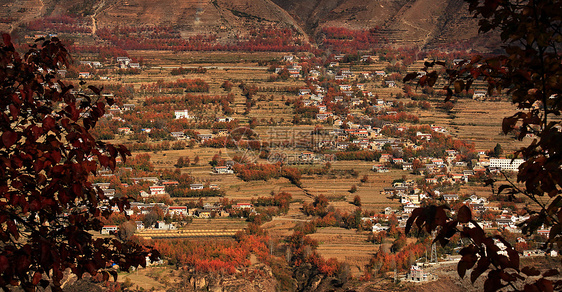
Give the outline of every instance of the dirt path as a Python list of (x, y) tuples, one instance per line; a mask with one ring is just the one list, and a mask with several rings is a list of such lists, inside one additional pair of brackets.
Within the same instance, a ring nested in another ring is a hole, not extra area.
[(97, 26), (96, 17), (100, 11), (104, 8), (105, 4), (105, 0), (104, 0), (100, 2), (95, 9), (94, 13), (90, 16), (92, 20), (91, 33), (93, 35), (95, 35), (97, 30)]
[(421, 39), (422, 43), (419, 47), (422, 48), (427, 44), (430, 39), (430, 37), (432, 33), (433, 32), (429, 30), (413, 24), (406, 20), (407, 19), (402, 19), (402, 23), (403, 23), (415, 29), (420, 30), (426, 32), (425, 38), (422, 41)]
[(130, 279), (133, 284), (134, 282), (133, 288), (141, 288), (145, 290), (147, 290), (154, 289), (151, 291), (165, 291), (166, 286), (165, 288), (163, 285), (152, 278), (145, 275), (145, 271), (143, 271), (139, 270), (138, 272), (134, 272), (128, 275), (121, 278), (120, 277), (120, 281), (126, 281), (124, 280), (128, 278)]

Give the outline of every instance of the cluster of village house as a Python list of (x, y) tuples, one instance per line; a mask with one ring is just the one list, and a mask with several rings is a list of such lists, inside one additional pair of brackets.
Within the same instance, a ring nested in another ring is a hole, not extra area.
[[(201, 208), (189, 208), (186, 206), (169, 206), (163, 203), (130, 202), (130, 208), (123, 211), (128, 215), (147, 215), (155, 208), (160, 209), (164, 215), (174, 218), (196, 217), (199, 218), (226, 217), (230, 215), (221, 204), (217, 203), (213, 204), (206, 203)], [(143, 198), (166, 195), (166, 186), (172, 186), (180, 184), (177, 181), (161, 180), (155, 177), (143, 177), (139, 178), (131, 178), (132, 183), (138, 183), (142, 181), (154, 183), (149, 188), (149, 192), (141, 191), (139, 195)], [(158, 221), (152, 226), (145, 226), (141, 221), (137, 221), (137, 230), (143, 230), (146, 228), (152, 229), (167, 230), (175, 229), (175, 223), (166, 223), (163, 221)], [(110, 189), (110, 183), (106, 183), (101, 182), (93, 184), (104, 192), (105, 197), (109, 200), (116, 196), (115, 189)], [(206, 185), (198, 183), (190, 184), (190, 190), (197, 191), (204, 190), (205, 188), (212, 189), (219, 189), (219, 185), (211, 184)], [(253, 205), (250, 203), (238, 203), (232, 206), (232, 211), (246, 210), (250, 212), (255, 212)], [(101, 234), (107, 234), (116, 231), (118, 227), (114, 225), (107, 225), (102, 228)], [(121, 211), (115, 205), (111, 211), (118, 213)]]
[[(519, 224), (529, 219), (529, 215), (519, 215), (508, 209), (500, 210), (497, 206), (490, 204), (487, 198), (473, 195), (462, 200), (463, 204), (469, 207), (475, 214), (479, 215), (488, 210), (495, 214), (495, 218), (491, 220), (484, 220), (476, 215), (476, 222), (483, 229), (492, 229), (505, 230), (517, 234), (522, 234)], [(402, 210), (394, 210), (390, 207), (385, 208), (383, 215), (387, 217), (391, 215), (397, 216), (399, 227), (404, 227), (413, 210), (419, 207), (421, 202), (428, 197), (417, 185), (413, 180), (394, 182), (392, 187), (384, 188), (381, 194), (390, 197), (398, 197), (402, 206)], [(489, 159), (481, 158), (473, 170), (463, 170), (461, 174), (447, 173), (424, 178), (426, 182), (431, 184), (443, 182), (458, 183), (466, 183), (469, 177), (479, 171), (497, 171), (502, 170), (515, 171), (524, 160), (500, 159)], [(423, 282), (437, 280), (436, 276), (430, 273), (427, 268), (427, 263), (417, 262), (411, 266), (403, 280), (414, 282)], [(457, 168), (451, 159), (444, 159), (427, 158), (423, 160), (427, 163), (423, 171), (426, 175), (434, 173), (435, 168)], [(378, 223), (380, 216), (363, 217), (362, 221), (372, 221), (372, 233), (388, 230), (390, 226)], [(404, 162), (399, 159), (394, 159), (390, 156), (382, 157), (380, 163), (372, 167), (374, 171), (388, 171), (388, 167), (382, 168), (383, 163), (388, 163), (404, 165)], [(449, 203), (459, 202), (461, 199), (458, 194), (434, 191), (434, 195)], [(523, 257), (545, 255), (545, 251), (539, 250), (523, 250)], [(537, 233), (548, 237), (551, 229), (543, 227), (537, 229)], [(503, 243), (497, 241), (496, 245), (505, 253)], [(557, 251), (553, 250), (547, 253), (551, 256), (558, 256)], [(448, 150), (449, 158), (456, 154), (454, 150)], [(517, 238), (517, 242), (526, 242), (525, 238), (521, 236)], [(459, 256), (454, 256), (452, 260), (460, 260)], [(402, 169), (410, 169), (410, 165)]]
[[(457, 154), (455, 150), (447, 150), (447, 159), (427, 158), (421, 158), (422, 162), (426, 163), (422, 171), (426, 176), (425, 181), (428, 185), (446, 182), (462, 184), (468, 182), (468, 178), (478, 172), (517, 171), (520, 164), (525, 162), (521, 159), (492, 158), (488, 159), (483, 152), (479, 153), (481, 157), (473, 169), (466, 169), (466, 164), (459, 165), (454, 162)], [(496, 217), (492, 220), (484, 220), (477, 216), (476, 222), (482, 229), (495, 229), (504, 230), (517, 234), (522, 234), (519, 224), (529, 219), (529, 215), (519, 215), (508, 209), (500, 209), (495, 205), (490, 203), (487, 198), (473, 195), (462, 200), (463, 204), (469, 207), (475, 214), (479, 215), (486, 211), (491, 211)], [(414, 209), (418, 208), (423, 200), (429, 196), (422, 191), (413, 180), (396, 182), (390, 187), (384, 188), (381, 194), (390, 197), (398, 197), (402, 206), (401, 210), (394, 210), (388, 206), (383, 212), (384, 216), (396, 215), (399, 223), (399, 227), (405, 227), (407, 220)], [(425, 264), (417, 263), (412, 265), (404, 280), (416, 282), (430, 281), (437, 278), (427, 271)], [(379, 163), (373, 166), (373, 171), (388, 171), (388, 164), (397, 164), (405, 170), (411, 170), (412, 166), (400, 158), (394, 158), (389, 154), (381, 156)], [(449, 203), (459, 202), (461, 199), (458, 194), (435, 191), (433, 195)], [(374, 222), (371, 231), (375, 233), (388, 230), (389, 226), (379, 223), (380, 216), (362, 218), (362, 220)], [(545, 251), (537, 250), (524, 250), (522, 256), (533, 256), (544, 255)], [(537, 233), (548, 237), (551, 229), (543, 227), (537, 229)], [(526, 242), (525, 238), (521, 236), (517, 238), (517, 242)], [(556, 251), (550, 251), (549, 256), (558, 256)], [(463, 170), (457, 173), (449, 172), (449, 169)], [(501, 241), (496, 243), (498, 247), (502, 245)]]
[[(311, 82), (313, 88), (301, 88), (298, 93), (305, 106), (311, 106), (319, 108), (315, 118), (320, 122), (332, 121), (334, 128), (330, 133), (331, 137), (317, 142), (312, 148), (328, 148), (340, 150), (345, 150), (352, 143), (362, 149), (381, 150), (385, 144), (395, 145), (401, 142), (394, 139), (381, 138), (381, 129), (367, 125), (355, 124), (350, 121), (346, 121), (346, 117), (340, 117), (328, 111), (327, 107), (323, 101), (327, 90), (318, 84), (318, 77), (323, 75), (340, 82), (338, 90), (341, 94), (333, 98), (333, 103), (340, 103), (349, 108), (362, 106), (363, 101), (359, 96), (372, 97), (373, 93), (366, 90), (364, 84), (357, 83), (357, 79), (366, 80), (380, 79), (384, 81), (387, 76), (386, 71), (362, 72), (353, 72), (348, 69), (340, 69), (340, 63), (346, 55), (335, 55), (329, 64), (327, 70), (319, 66), (306, 72), (307, 77)], [(276, 73), (286, 68), (290, 73), (291, 77), (302, 77), (303, 71), (302, 67), (295, 56), (287, 55), (282, 58), (288, 65), (275, 69)], [(393, 102), (377, 99), (375, 104), (370, 105), (375, 113), (383, 113), (389, 115), (398, 113), (391, 109)], [(126, 122), (118, 115), (122, 112), (135, 109), (135, 104), (125, 104), (121, 107), (114, 105), (108, 110), (107, 116), (115, 120)], [(133, 63), (129, 57), (117, 57), (116, 61), (119, 68), (140, 68), (139, 63)], [(188, 109), (174, 110), (174, 118), (179, 119), (192, 119)], [(173, 132), (169, 134), (174, 138), (180, 140), (187, 140), (194, 137), (188, 137), (182, 132)], [(98, 61), (80, 61), (83, 66), (99, 67), (104, 66)], [(377, 61), (377, 56), (364, 55), (360, 57), (361, 62)], [(197, 138), (202, 141), (213, 138), (213, 133), (200, 133)], [(117, 132), (126, 135), (131, 134), (132, 130), (128, 127), (120, 127)], [(431, 139), (431, 133), (418, 133), (418, 139)], [(397, 87), (396, 83), (392, 80), (383, 82), (388, 87)], [(481, 98), (487, 94), (479, 91), (474, 93), (474, 98)], [(219, 117), (217, 121), (232, 121), (232, 117)], [(218, 131), (217, 136), (228, 136), (227, 130)], [(90, 77), (88, 72), (81, 72), (79, 77), (84, 78)], [(370, 119), (372, 117), (351, 114), (357, 118)], [(438, 132), (446, 130), (435, 125), (433, 130)], [(145, 128), (143, 132), (150, 132), (151, 128)], [(425, 72), (419, 72), (420, 76)], [(418, 146), (411, 144), (414, 148)]]
[[(137, 62), (133, 62), (129, 57), (116, 57), (117, 67), (120, 69), (141, 69), (141, 65)], [(105, 65), (98, 61), (81, 61), (78, 63), (82, 66), (85, 66), (95, 68), (101, 68)], [(94, 76), (89, 72), (85, 72), (79, 72), (78, 77), (84, 79), (92, 78)], [(110, 78), (106, 76), (100, 76), (100, 79), (105, 80), (110, 80)]]
[[(418, 158), (423, 165), (419, 171), (425, 176), (424, 181), (425, 185), (446, 184), (464, 184), (469, 181), (469, 177), (481, 172), (516, 171), (525, 160), (519, 159), (495, 158), (487, 158), (483, 151), (479, 153), (480, 157), (471, 170), (465, 162), (459, 163), (455, 160), (458, 154), (456, 150), (446, 150), (447, 155), (445, 159), (440, 158), (424, 157)], [(388, 197), (399, 198), (403, 209), (398, 213), (400, 221), (403, 226), (413, 210), (419, 207), (422, 200), (426, 199), (428, 195), (421, 190), (415, 181), (410, 180), (395, 182), (392, 186), (382, 189), (381, 194)], [(494, 222), (484, 221), (478, 223), (484, 228), (491, 228), (495, 226), (506, 229), (515, 233), (522, 233), (516, 226), (530, 217), (516, 215), (507, 210), (500, 210), (485, 198), (473, 195), (462, 202), (468, 206), (478, 215), (488, 210), (497, 213), (501, 213)], [(401, 158), (395, 158), (390, 154), (382, 154), (378, 164), (373, 165), (373, 171), (380, 172), (388, 171), (390, 165), (394, 165), (405, 170), (412, 170), (414, 165), (410, 162), (406, 162)], [(459, 194), (442, 193), (435, 191), (435, 196), (441, 197), (444, 201), (451, 203), (459, 200)]]
[[(351, 121), (346, 121), (347, 117), (341, 117), (329, 112), (324, 100), (327, 89), (317, 83), (322, 67), (318, 67), (307, 72), (307, 77), (311, 82), (311, 88), (301, 88), (298, 94), (304, 105), (319, 108), (315, 119), (324, 123), (330, 120), (334, 127), (326, 138), (316, 141), (312, 148), (317, 149), (321, 148), (330, 149), (345, 150), (352, 144), (362, 149), (381, 150), (386, 143), (396, 147), (400, 145), (407, 147), (412, 147), (415, 151), (418, 146), (410, 141), (403, 141), (399, 139), (384, 138), (381, 134), (382, 128), (374, 127), (366, 123), (358, 124)], [(377, 78), (384, 80), (386, 76), (385, 71), (363, 72), (353, 72), (349, 70), (339, 70), (339, 61), (344, 59), (345, 55), (336, 55), (324, 74), (330, 78), (341, 81), (338, 87), (340, 94), (333, 98), (333, 103), (339, 103), (348, 108), (356, 108), (364, 105), (361, 96), (372, 97), (373, 93), (366, 90), (364, 84), (355, 82), (359, 77), (363, 80), (370, 80)], [(228, 136), (228, 130), (219, 130), (217, 134), (202, 133), (195, 137), (188, 137), (182, 132), (173, 132), (169, 134), (174, 138), (180, 140), (186, 140), (192, 138), (197, 138), (202, 141), (218, 136)], [(302, 66), (295, 61), (296, 57), (289, 55), (283, 58), (289, 65), (277, 68), (277, 72), (287, 68), (293, 77), (302, 77)], [(388, 115), (397, 114), (392, 108), (394, 102), (377, 99), (374, 104), (370, 105), (375, 113)], [(114, 106), (107, 112), (115, 119), (119, 119), (118, 114), (122, 111), (134, 109), (134, 105), (126, 104), (121, 108)], [(174, 118), (179, 119), (192, 119), (188, 109), (174, 110)], [(417, 140), (431, 140), (431, 133), (418, 132)], [(356, 118), (368, 121), (373, 118), (365, 115), (350, 114)], [(118, 128), (119, 133), (130, 134), (132, 130), (128, 127)], [(432, 126), (433, 131), (443, 133), (447, 131), (443, 128), (438, 126)], [(365, 62), (377, 57), (366, 55), (361, 57), (361, 61)], [(131, 63), (121, 60), (129, 58), (118, 58), (118, 63), (128, 67)], [(232, 117), (219, 117), (216, 121), (232, 121)], [(385, 81), (386, 86), (395, 87), (396, 83), (392, 81)], [(141, 129), (148, 132), (152, 129)], [(405, 127), (398, 127), (402, 131)], [(350, 84), (345, 84), (346, 80)], [(406, 162), (405, 167), (409, 166)], [(480, 93), (476, 91), (475, 95)]]
[[(152, 203), (132, 202), (129, 209), (124, 210), (127, 215), (147, 215), (155, 208), (159, 208), (167, 216), (174, 218), (179, 218), (192, 217), (208, 219), (214, 217), (227, 217), (231, 215), (219, 203), (212, 204), (206, 203), (200, 208), (189, 208), (186, 206), (169, 206), (163, 203)], [(172, 230), (176, 229), (176, 222), (168, 223), (164, 221), (157, 221), (151, 226), (145, 226), (142, 221), (136, 221), (137, 225), (137, 230), (140, 231), (147, 229), (156, 230)], [(250, 212), (254, 212), (254, 206), (250, 203), (238, 203), (232, 206), (232, 211), (247, 210)], [(100, 232), (103, 234), (110, 234), (110, 233), (118, 230), (118, 226), (114, 225), (105, 225)], [(117, 208), (113, 208), (113, 212), (120, 212)]]
[[(327, 106), (323, 103), (326, 89), (315, 83), (322, 74), (320, 66), (307, 72), (307, 76), (313, 83), (313, 90), (303, 87), (298, 93), (305, 106), (313, 106), (318, 108), (317, 120), (324, 122), (330, 118), (335, 128), (329, 131), (329, 138), (318, 140), (312, 148), (327, 148), (344, 150), (353, 144), (361, 149), (381, 150), (388, 144), (394, 150), (410, 147), (415, 151), (420, 146), (416, 142), (432, 139), (432, 133), (417, 132), (416, 137), (417, 141), (384, 137), (380, 134), (382, 129), (368, 125), (356, 124), (327, 111)], [(422, 171), (426, 176), (425, 180), (428, 185), (447, 182), (460, 184), (468, 182), (469, 177), (480, 171), (516, 171), (523, 160), (519, 159), (493, 158), (487, 159), (484, 152), (480, 152), (481, 157), (472, 169), (469, 169), (467, 163), (456, 159), (458, 152), (454, 150), (448, 150), (445, 158), (424, 157), (419, 159), (424, 165)], [(356, 95), (360, 92), (363, 96), (372, 97), (372, 93), (365, 90), (364, 85), (356, 82), (357, 79), (370, 80), (376, 78), (384, 79), (386, 75), (385, 71), (365, 72), (355, 72), (338, 69), (344, 55), (336, 55), (326, 71), (326, 76), (342, 82), (348, 81), (353, 84), (339, 84), (341, 95), (335, 96), (333, 102), (339, 102), (348, 107), (358, 107), (362, 105), (362, 99)], [(398, 215), (400, 225), (404, 226), (411, 211), (419, 206), (426, 195), (411, 181), (397, 183), (381, 192), (386, 196), (399, 197), (403, 207), (401, 211), (395, 211), (390, 208), (385, 209), (384, 214), (389, 215), (393, 213)], [(517, 225), (529, 216), (519, 216), (507, 210), (499, 210), (485, 199), (474, 195), (463, 201), (477, 214), (489, 210), (499, 213), (494, 221), (478, 221), (482, 228), (504, 228), (515, 233), (521, 233)], [(189, 209), (184, 206), (167, 206), (163, 204), (155, 204), (133, 203), (127, 212), (146, 214), (157, 205), (167, 214), (174, 216), (196, 216), (200, 218), (210, 218), (212, 213), (216, 216), (229, 216), (221, 206), (206, 204), (203, 208)], [(382, 154), (380, 160), (371, 168), (377, 172), (388, 172), (390, 167), (397, 167), (407, 171), (413, 170), (413, 162), (388, 154)], [(302, 68), (292, 55), (283, 57), (289, 66), (276, 68), (276, 74), (285, 68), (289, 71), (290, 77), (297, 78), (302, 77)], [(149, 192), (141, 192), (142, 198), (165, 194), (165, 185), (178, 182), (156, 182), (149, 188)], [(397, 114), (391, 110), (394, 102), (378, 99), (372, 107), (375, 113)], [(200, 142), (213, 138), (213, 134), (200, 134), (196, 137), (188, 137), (182, 132), (175, 132), (170, 135), (179, 140), (197, 138)], [(121, 107), (113, 106), (107, 114), (114, 119), (121, 119), (117, 116), (123, 111), (135, 109), (133, 104), (126, 104)], [(138, 68), (138, 64), (132, 62), (127, 58), (117, 58), (119, 68)], [(188, 109), (174, 110), (174, 118), (179, 119), (192, 119)], [(232, 174), (232, 165), (214, 167), (213, 172), (219, 174)], [(412, 277), (418, 279), (428, 279), (421, 268), (412, 268)], [(452, 202), (459, 199), (458, 194), (439, 194), (445, 201)], [(170, 229), (175, 225), (158, 222), (149, 228)], [(314, 153), (305, 152), (298, 156), (300, 160), (314, 160)], [(244, 209), (253, 210), (253, 205), (246, 203), (239, 203), (232, 209)], [(473, 99), (486, 99), (486, 91), (474, 91)], [(448, 133), (443, 127), (431, 125), (431, 131), (439, 133)], [(373, 226), (373, 233), (389, 228), (378, 223)], [(118, 128), (121, 134), (131, 134), (130, 128)], [(201, 184), (193, 184), (190, 189), (197, 190), (206, 187)], [(216, 120), (222, 122), (232, 121), (232, 117), (221, 117)], [(384, 81), (387, 87), (396, 87), (395, 81)], [(87, 62), (83, 64), (98, 68), (99, 62)], [(108, 232), (117, 228), (116, 226), (105, 226), (103, 232)], [(544, 228), (537, 231), (542, 234), (548, 234), (549, 230)], [(365, 62), (374, 56), (362, 56), (361, 61)], [(100, 184), (103, 190), (110, 195), (111, 190)], [(405, 131), (406, 127), (396, 126), (398, 131)], [(227, 132), (221, 131), (217, 136), (226, 136)], [(138, 222), (138, 228), (143, 230), (142, 222)], [(219, 188), (215, 184), (208, 188)], [(345, 129), (336, 128), (341, 127), (346, 123)], [(362, 218), (369, 221), (374, 218)], [(152, 129), (142, 129), (147, 132)], [(528, 254), (536, 253), (528, 251)]]
[[(361, 149), (382, 150), (387, 144), (394, 150), (400, 151), (407, 147), (417, 150), (421, 147), (418, 142), (432, 139), (432, 133), (417, 132), (416, 137), (417, 141), (412, 141), (385, 137), (381, 135), (382, 129), (366, 124), (357, 124), (347, 120), (345, 129), (338, 128), (344, 125), (344, 120), (326, 111), (326, 107), (323, 102), (326, 89), (314, 83), (314, 92), (309, 88), (300, 89), (299, 94), (305, 105), (318, 107), (319, 111), (317, 115), (317, 120), (325, 120), (329, 117), (333, 118), (334, 128), (329, 131), (326, 137), (314, 141), (313, 148), (330, 148), (340, 150), (344, 150), (353, 144)], [(481, 158), (473, 169), (468, 169), (466, 162), (457, 160), (457, 151), (448, 149), (446, 159), (429, 157), (420, 159), (424, 166), (424, 172), (428, 184), (448, 182), (453, 183), (467, 183), (468, 177), (480, 171), (516, 170), (523, 161), (519, 159), (514, 160), (497, 158), (487, 159)], [(390, 188), (384, 190), (385, 195), (405, 196), (400, 200), (404, 203), (405, 214), (417, 207), (423, 195), (419, 193), (419, 189), (411, 185), (403, 185)], [(340, 83), (339, 88), (342, 95), (333, 97), (335, 102), (341, 102), (348, 106), (358, 106), (362, 103), (361, 99), (355, 96), (358, 91), (362, 92), (364, 96), (372, 96), (371, 92), (365, 91), (362, 84), (349, 85)], [(390, 154), (382, 154), (378, 164), (373, 165), (373, 171), (380, 172), (389, 171), (390, 164), (408, 171), (413, 170), (413, 163), (398, 157), (394, 157)], [(387, 76), (384, 71), (354, 73), (349, 70), (339, 70), (337, 74), (328, 69), (328, 75), (332, 74), (336, 80), (355, 81), (358, 74), (364, 79)], [(393, 106), (393, 102), (379, 99), (372, 106), (375, 112), (396, 113), (388, 110)], [(125, 104), (120, 108), (114, 105), (109, 110), (107, 115), (114, 119), (120, 119), (119, 115), (120, 111), (134, 110), (134, 104)], [(179, 140), (197, 138), (200, 142), (213, 138), (214, 134), (198, 134), (198, 137), (189, 137), (182, 132), (174, 132), (170, 135)], [(284, 61), (289, 63), (289, 72), (296, 72), (300, 76), (302, 68), (298, 62), (293, 62), (296, 57), (289, 55), (284, 57)], [(164, 193), (164, 185), (153, 185), (149, 192), (140, 193), (142, 197)], [(232, 163), (227, 165), (214, 167), (213, 172), (219, 174), (232, 174)], [(188, 109), (174, 110), (174, 118), (179, 119), (192, 119)], [(296, 159), (302, 161), (314, 161), (314, 154), (310, 152), (304, 152)], [(116, 60), (121, 67), (131, 66), (130, 59), (121, 57)], [(339, 67), (339, 62), (346, 56), (336, 55), (329, 67)], [(316, 81), (321, 71), (312, 70), (307, 73), (312, 80)], [(432, 125), (431, 130), (437, 133), (448, 133), (443, 127)], [(121, 134), (130, 134), (132, 130), (126, 126), (118, 129)], [(228, 122), (234, 119), (230, 117), (218, 117), (217, 122)], [(366, 62), (374, 56), (361, 56), (361, 61)], [(395, 126), (398, 131), (405, 131), (408, 127), (402, 126)], [(483, 208), (481, 203), (473, 201), (475, 208)], [(96, 66), (97, 62), (90, 62), (89, 65)], [(216, 135), (227, 135), (228, 133), (220, 132)], [(147, 133), (152, 129), (141, 129)], [(391, 82), (387, 86), (394, 86)]]

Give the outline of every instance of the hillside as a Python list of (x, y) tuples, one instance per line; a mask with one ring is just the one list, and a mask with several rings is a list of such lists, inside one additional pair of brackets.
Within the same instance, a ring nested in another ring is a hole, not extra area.
[(206, 34), (213, 34), (221, 41), (227, 43), (249, 34), (254, 29), (266, 26), (294, 29), (303, 41), (315, 40), (321, 42), (323, 37), (322, 28), (331, 27), (366, 30), (374, 29), (380, 38), (390, 44), (402, 46), (416, 46), (422, 48), (432, 48), (441, 44), (450, 44), (469, 40), (474, 45), (478, 46), (487, 44), (473, 40), (477, 36), (476, 21), (468, 13), (466, 4), (461, 0), (383, 0), (379, 1), (341, 0), (188, 0), (120, 0), (116, 1), (96, 0), (85, 1), (55, 0), (0, 0), (0, 30), (12, 32), (22, 30), (26, 24), (36, 19), (60, 15), (80, 15), (93, 35), (99, 27), (134, 26), (168, 26), (178, 30), (183, 38)]
[[(372, 1), (350, 0), (346, 1), (326, 0), (272, 0), (293, 15), (300, 25), (304, 27), (309, 33), (318, 33), (322, 27), (344, 27), (352, 29), (365, 29), (378, 28), (379, 34), (393, 44), (431, 48), (441, 44), (460, 42), (470, 40), (474, 43), (477, 38), (476, 20), (472, 18), (468, 12), (468, 5), (461, 0), (390, 0)], [(487, 45), (481, 38), (477, 45)]]

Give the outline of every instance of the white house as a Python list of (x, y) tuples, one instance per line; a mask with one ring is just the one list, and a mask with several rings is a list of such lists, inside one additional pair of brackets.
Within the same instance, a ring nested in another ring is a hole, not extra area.
[(473, 94), (473, 99), (477, 100), (481, 100), (486, 98), (487, 96), (487, 91), (485, 90), (475, 90)]
[(373, 233), (378, 232), (385, 231), (389, 229), (389, 227), (387, 226), (383, 226), (379, 223), (377, 223), (372, 226), (372, 231)]
[(413, 210), (420, 207), (419, 205), (412, 204), (408, 204), (404, 206), (404, 213), (408, 213), (409, 214), (413, 212)]
[(489, 167), (495, 168), (499, 168), (502, 170), (518, 171), (519, 166), (526, 160), (522, 159), (516, 159), (496, 158), (491, 158), (490, 161)]
[(107, 225), (103, 227), (102, 226), (101, 234), (110, 234), (117, 231), (118, 230), (118, 226), (114, 225)]
[(429, 280), (430, 279), (430, 275), (429, 273), (425, 271), (423, 267), (416, 264), (411, 266), (410, 270), (407, 274), (406, 279), (407, 281), (418, 282), (424, 282)]
[(131, 59), (127, 57), (117, 57), (116, 60), (120, 68), (124, 68), (128, 67), (130, 62), (131, 62)]
[(191, 119), (191, 116), (189, 114), (187, 109), (183, 109), (185, 110), (176, 110), (174, 111), (175, 119)]
[(252, 209), (253, 207), (254, 206), (250, 203), (238, 203), (234, 206), (232, 207), (235, 209)]
[(170, 206), (168, 210), (168, 212), (170, 215), (183, 216), (187, 216), (188, 214), (188, 210), (186, 206)]
[(164, 195), (166, 193), (165, 190), (165, 186), (154, 185), (149, 187), (150, 191), (150, 193), (152, 196), (159, 195)]
[(390, 88), (392, 88), (397, 87), (396, 83), (393, 81), (385, 81), (386, 86)]
[(163, 221), (157, 221), (154, 228), (157, 229), (166, 230), (170, 230), (177, 229), (172, 224), (168, 224)]
[(217, 166), (213, 168), (213, 173), (220, 174), (232, 174), (234, 173), (232, 169), (230, 167), (226, 166)]
[(186, 138), (185, 133), (181, 132), (170, 132), (171, 136), (178, 140), (185, 140)]

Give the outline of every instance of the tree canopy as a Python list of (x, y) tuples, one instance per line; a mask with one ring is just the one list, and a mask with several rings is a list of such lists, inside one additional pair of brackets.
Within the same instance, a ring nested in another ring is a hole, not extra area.
[(102, 168), (114, 170), (116, 166), (116, 158), (119, 154), (125, 160), (130, 153), (124, 146), (116, 146), (96, 140), (89, 132), (104, 113), (106, 104), (112, 104), (112, 100), (101, 96), (101, 90), (93, 86), (75, 88), (57, 79), (57, 71), (68, 66), (71, 59), (63, 44), (56, 38), (39, 40), (22, 56), (15, 49), (8, 34), (3, 34), (3, 42), (0, 46), (0, 126), (1, 133), (0, 144), (0, 285), (6, 291), (11, 286), (19, 286), (28, 291), (34, 291), (39, 286), (50, 286), (55, 290), (60, 290), (63, 273), (68, 270), (80, 277), (85, 273), (93, 275), (101, 273), (106, 281), (112, 273), (117, 278), (116, 272), (108, 267), (115, 263), (125, 270), (132, 266), (145, 265), (146, 256), (150, 253), (157, 258), (158, 253), (130, 241), (124, 242), (115, 237), (95, 238), (90, 231), (100, 231), (102, 227), (101, 216), (110, 216), (112, 206), (118, 206), (122, 212), (128, 203), (126, 199), (107, 200), (101, 190), (94, 187), (88, 179)]

